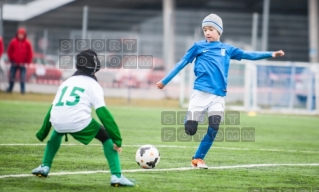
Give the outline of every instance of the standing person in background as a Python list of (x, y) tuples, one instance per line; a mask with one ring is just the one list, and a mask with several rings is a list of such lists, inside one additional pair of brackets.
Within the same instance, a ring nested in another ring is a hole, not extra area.
[(21, 28), (17, 31), (15, 39), (14, 37), (9, 44), (7, 52), (9, 61), (11, 63), (9, 79), (9, 86), (7, 90), (7, 92), (11, 93), (14, 85), (15, 77), (17, 70), (20, 70), (20, 78), (21, 94), (25, 94), (26, 69), (26, 65), (30, 64), (32, 60), (33, 54), (32, 46), (30, 42), (27, 38), (27, 34), (25, 28)]
[(0, 37), (0, 59), (2, 57), (4, 50), (4, 45), (2, 37)]
[[(0, 58), (1, 60), (4, 50), (4, 45), (2, 37), (0, 37)], [(4, 78), (5, 76), (2, 68), (0, 68), (0, 81), (2, 85), (2, 81), (6, 78)]]

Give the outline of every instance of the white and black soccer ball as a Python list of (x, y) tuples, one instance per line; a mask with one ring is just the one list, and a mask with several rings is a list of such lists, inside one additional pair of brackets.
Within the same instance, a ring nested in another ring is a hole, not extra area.
[(158, 150), (155, 146), (151, 145), (143, 145), (137, 150), (136, 155), (136, 161), (138, 165), (142, 168), (147, 169), (152, 169), (156, 167), (160, 161), (160, 154)]

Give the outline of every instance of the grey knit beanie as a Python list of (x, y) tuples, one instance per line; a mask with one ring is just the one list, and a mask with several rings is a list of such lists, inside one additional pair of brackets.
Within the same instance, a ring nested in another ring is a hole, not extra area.
[(203, 21), (202, 24), (202, 28), (206, 26), (210, 26), (215, 28), (220, 34), (221, 36), (223, 32), (223, 24), (222, 20), (218, 15), (214, 14), (209, 14), (211, 15), (206, 16)]

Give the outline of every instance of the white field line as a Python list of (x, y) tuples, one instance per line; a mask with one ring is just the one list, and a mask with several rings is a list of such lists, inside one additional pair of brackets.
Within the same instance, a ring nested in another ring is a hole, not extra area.
[[(257, 149), (243, 148), (225, 147), (213, 147), (212, 149), (232, 150), (253, 151), (255, 150), (260, 151), (279, 152), (296, 153), (310, 153), (319, 154), (319, 151), (306, 151), (290, 150), (272, 149)], [(0, 144), (0, 146), (45, 146), (46, 144), (47, 143), (29, 144), (18, 143), (15, 143), (11, 144)], [(154, 145), (158, 148), (196, 148), (198, 147), (191, 146), (187, 146), (169, 145)], [(60, 144), (63, 146), (84, 146), (81, 144), (70, 143), (68, 144)], [(123, 147), (139, 147), (142, 145), (123, 145)], [(87, 146), (102, 146), (99, 144), (90, 144)]]
[[(294, 167), (317, 166), (319, 166), (319, 163), (313, 163), (309, 164), (254, 164), (240, 165), (224, 166), (212, 167), (208, 167), (208, 169), (227, 169), (246, 168), (267, 167), (277, 167), (281, 166)], [(140, 169), (122, 170), (123, 173), (148, 172), (153, 172), (174, 171), (180, 171), (195, 170), (199, 168), (187, 167), (182, 167), (180, 168), (176, 168), (156, 169)], [(104, 173), (110, 173), (110, 171), (100, 170), (96, 170), (98, 171), (88, 171), (68, 172), (58, 172), (50, 173), (49, 176), (73, 175), (87, 174)], [(29, 177), (34, 176), (31, 174), (15, 174), (11, 175), (0, 175), (0, 179), (7, 178), (12, 178)]]

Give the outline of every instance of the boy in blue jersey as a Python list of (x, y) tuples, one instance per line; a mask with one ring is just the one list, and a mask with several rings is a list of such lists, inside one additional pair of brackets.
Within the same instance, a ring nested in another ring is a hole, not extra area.
[(203, 160), (213, 143), (218, 131), (220, 122), (222, 122), (225, 105), (224, 97), (226, 96), (227, 90), (228, 74), (230, 59), (240, 60), (242, 59), (253, 60), (257, 60), (281, 56), (285, 54), (282, 50), (274, 52), (248, 52), (221, 42), (219, 40), (223, 32), (223, 23), (221, 18), (215, 14), (210, 14), (202, 21), (202, 27), (206, 40), (200, 41), (195, 43), (169, 73), (169, 74), (156, 84), (159, 89), (163, 89), (177, 73), (185, 67), (188, 63), (192, 63), (195, 58), (196, 58), (194, 69), (196, 79), (194, 83), (194, 89), (189, 104), (188, 110), (189, 114), (186, 119), (185, 126), (185, 132), (189, 135), (193, 135), (196, 133), (198, 124), (198, 115), (203, 112), (208, 112), (208, 126), (207, 133), (202, 140), (191, 161), (191, 165), (194, 167), (207, 169), (207, 166)]

